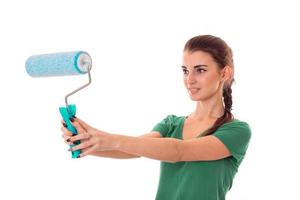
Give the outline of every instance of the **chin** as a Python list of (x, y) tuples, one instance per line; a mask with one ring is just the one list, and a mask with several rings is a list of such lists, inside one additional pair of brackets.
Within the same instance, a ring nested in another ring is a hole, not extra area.
[(218, 91), (209, 90), (202, 88), (196, 92), (193, 92), (188, 90), (188, 94), (189, 94), (191, 100), (194, 101), (204, 101), (208, 99), (213, 98), (213, 96), (215, 96)]
[(198, 94), (194, 94), (193, 96), (193, 94), (189, 94), (191, 100), (194, 101), (204, 101), (210, 98), (212, 98), (213, 94), (209, 94), (205, 93), (207, 94), (199, 93)]
[(191, 96), (190, 94), (190, 99), (193, 101), (201, 101), (205, 99), (203, 97), (195, 96)]

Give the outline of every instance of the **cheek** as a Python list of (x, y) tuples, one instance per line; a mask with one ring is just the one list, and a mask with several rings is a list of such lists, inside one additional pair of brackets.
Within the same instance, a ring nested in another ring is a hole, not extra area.
[(187, 81), (186, 77), (183, 77), (183, 82), (186, 87), (187, 85)]
[(199, 83), (201, 81), (202, 84), (201, 85), (205, 88), (212, 90), (217, 90), (215, 89), (219, 88), (220, 82), (219, 78), (215, 76), (211, 75), (210, 75), (203, 77), (200, 81), (199, 79)]

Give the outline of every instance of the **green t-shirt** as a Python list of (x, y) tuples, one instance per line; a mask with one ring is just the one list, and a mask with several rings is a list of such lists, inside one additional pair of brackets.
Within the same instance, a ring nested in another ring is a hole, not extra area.
[[(156, 200), (225, 200), (226, 193), (229, 191), (232, 185), (233, 179), (245, 155), (251, 135), (251, 131), (249, 125), (245, 122), (235, 119), (232, 121), (224, 124), (215, 131), (212, 135), (216, 136), (227, 147), (231, 154), (231, 156), (223, 159), (211, 161), (177, 162), (175, 163), (161, 162), (160, 177), (157, 194), (156, 195)], [(169, 115), (156, 125), (151, 131), (158, 131), (164, 137), (168, 137), (180, 139), (182, 140), (182, 131), (185, 119), (184, 116)]]

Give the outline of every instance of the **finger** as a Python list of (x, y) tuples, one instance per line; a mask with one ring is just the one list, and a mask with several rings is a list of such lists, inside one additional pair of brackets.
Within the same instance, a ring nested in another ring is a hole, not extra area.
[(74, 143), (70, 142), (67, 140), (65, 140), (65, 143), (69, 145), (70, 147), (70, 145), (74, 145)]
[(73, 142), (69, 140), (73, 137), (72, 136), (68, 137), (67, 135), (65, 138), (64, 136), (64, 142), (69, 145), (74, 145), (74, 142)]
[(66, 123), (63, 119), (59, 121), (63, 124), (67, 124)]
[(79, 140), (88, 139), (90, 138), (90, 136), (87, 132), (83, 132), (85, 133), (78, 134), (74, 136), (72, 136), (69, 140), (72, 142)]
[(82, 127), (79, 123), (74, 121), (72, 124), (74, 124), (74, 126), (76, 129), (78, 134), (83, 134), (87, 132), (87, 130)]
[(67, 127), (66, 123), (62, 122), (62, 124), (66, 129)]
[(63, 132), (63, 135), (61, 136), (66, 137), (71, 137), (73, 135), (72, 132), (70, 132), (67, 128), (63, 127), (61, 127), (61, 131)]
[(88, 131), (86, 129), (85, 130), (83, 126), (78, 123), (80, 122), (78, 122), (74, 120), (73, 119), (73, 123), (71, 120), (72, 125), (76, 128), (78, 134), (80, 134)]
[(93, 146), (92, 147), (87, 149), (88, 150), (82, 151), (82, 153), (78, 156), (81, 158), (90, 154), (94, 152), (96, 152), (97, 148), (97, 146), (95, 145)]
[(87, 123), (77, 117), (74, 118), (76, 122), (77, 122), (86, 130), (90, 127)]
[(73, 135), (69, 130), (64, 127), (61, 127), (62, 132), (63, 132), (62, 136), (65, 142), (66, 143), (70, 145), (74, 143), (70, 142), (70, 139)]
[(74, 151), (87, 148), (93, 145), (94, 144), (90, 141), (85, 141), (87, 142), (81, 143), (69, 149), (69, 151)]

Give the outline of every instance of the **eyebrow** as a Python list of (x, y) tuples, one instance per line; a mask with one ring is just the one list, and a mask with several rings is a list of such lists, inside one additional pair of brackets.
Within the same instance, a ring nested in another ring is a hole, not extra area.
[[(194, 69), (196, 69), (200, 67), (207, 67), (207, 65), (196, 65), (195, 64)], [(186, 69), (188, 67), (184, 66), (180, 66), (184, 69)]]

